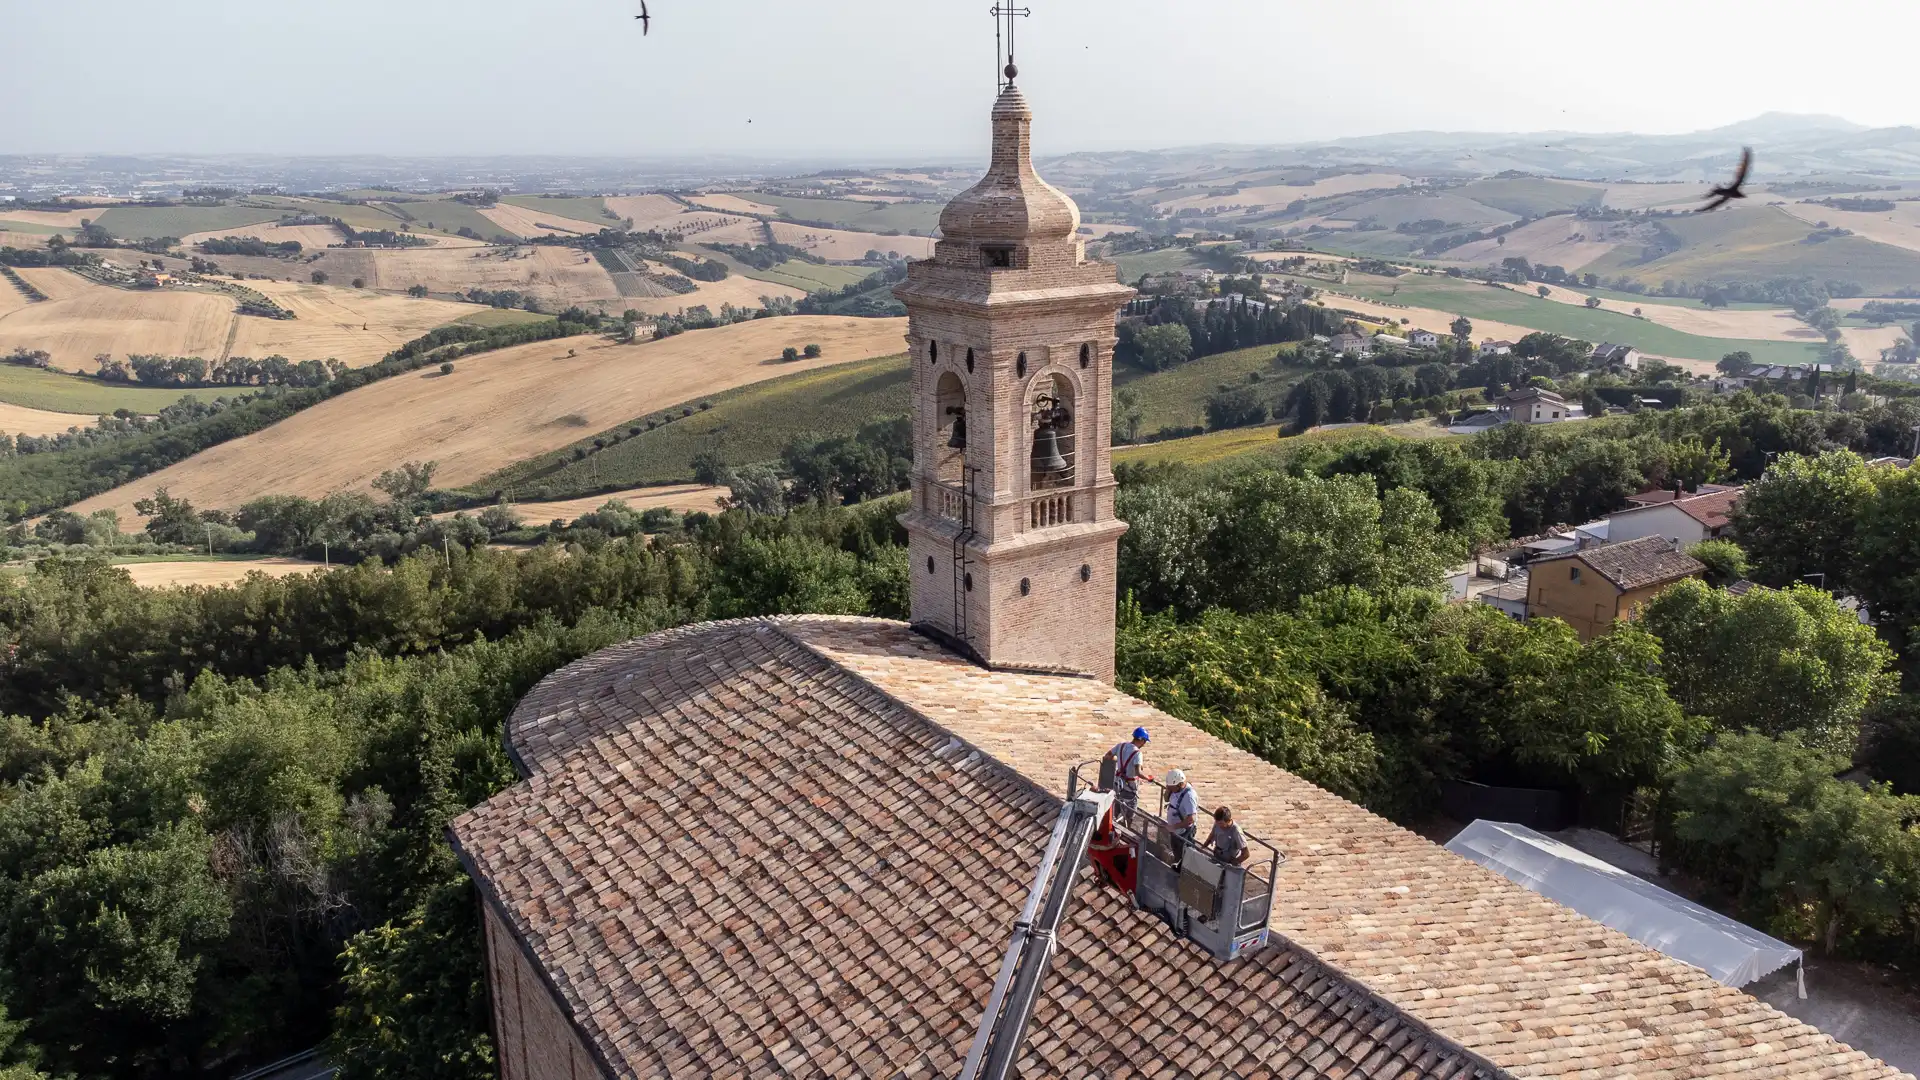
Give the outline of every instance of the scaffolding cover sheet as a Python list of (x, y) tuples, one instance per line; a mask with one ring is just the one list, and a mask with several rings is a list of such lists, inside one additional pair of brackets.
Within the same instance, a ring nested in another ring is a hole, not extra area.
[(1732, 919), (1694, 903), (1557, 840), (1518, 824), (1476, 820), (1445, 845), (1449, 850), (1669, 956), (1701, 968), (1725, 985), (1738, 988), (1801, 959), (1801, 951)]

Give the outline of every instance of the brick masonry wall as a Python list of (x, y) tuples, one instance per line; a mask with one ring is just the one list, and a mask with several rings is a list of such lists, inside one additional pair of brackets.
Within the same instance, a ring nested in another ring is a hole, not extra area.
[(485, 922), (495, 1033), (502, 1080), (606, 1080), (581, 1043), (576, 1030), (529, 963), (522, 949), (489, 904), (485, 906)]

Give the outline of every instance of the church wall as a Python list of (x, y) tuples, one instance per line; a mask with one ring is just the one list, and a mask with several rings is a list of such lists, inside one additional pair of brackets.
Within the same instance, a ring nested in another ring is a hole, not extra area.
[(502, 1080), (606, 1080), (583, 1045), (578, 1032), (490, 903), (484, 906), (490, 988), (494, 1018), (494, 1029)]

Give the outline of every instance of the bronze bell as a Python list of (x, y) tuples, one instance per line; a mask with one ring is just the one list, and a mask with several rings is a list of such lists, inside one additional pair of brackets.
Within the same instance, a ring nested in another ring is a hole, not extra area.
[(962, 450), (966, 448), (967, 442), (965, 411), (964, 407), (951, 407), (946, 411), (955, 417), (951, 435), (946, 445), (951, 449)]
[(1060, 450), (1058, 436), (1051, 419), (1043, 420), (1035, 435), (1031, 459), (1032, 470), (1036, 473), (1055, 473), (1064, 471), (1068, 466)]

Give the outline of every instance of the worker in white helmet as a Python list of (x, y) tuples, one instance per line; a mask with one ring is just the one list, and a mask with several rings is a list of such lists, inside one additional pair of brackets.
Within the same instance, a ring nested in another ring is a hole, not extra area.
[(1183, 856), (1185, 846), (1195, 840), (1197, 832), (1197, 797), (1183, 770), (1175, 768), (1166, 773), (1166, 798), (1165, 821), (1172, 838), (1174, 860), (1176, 867)]

